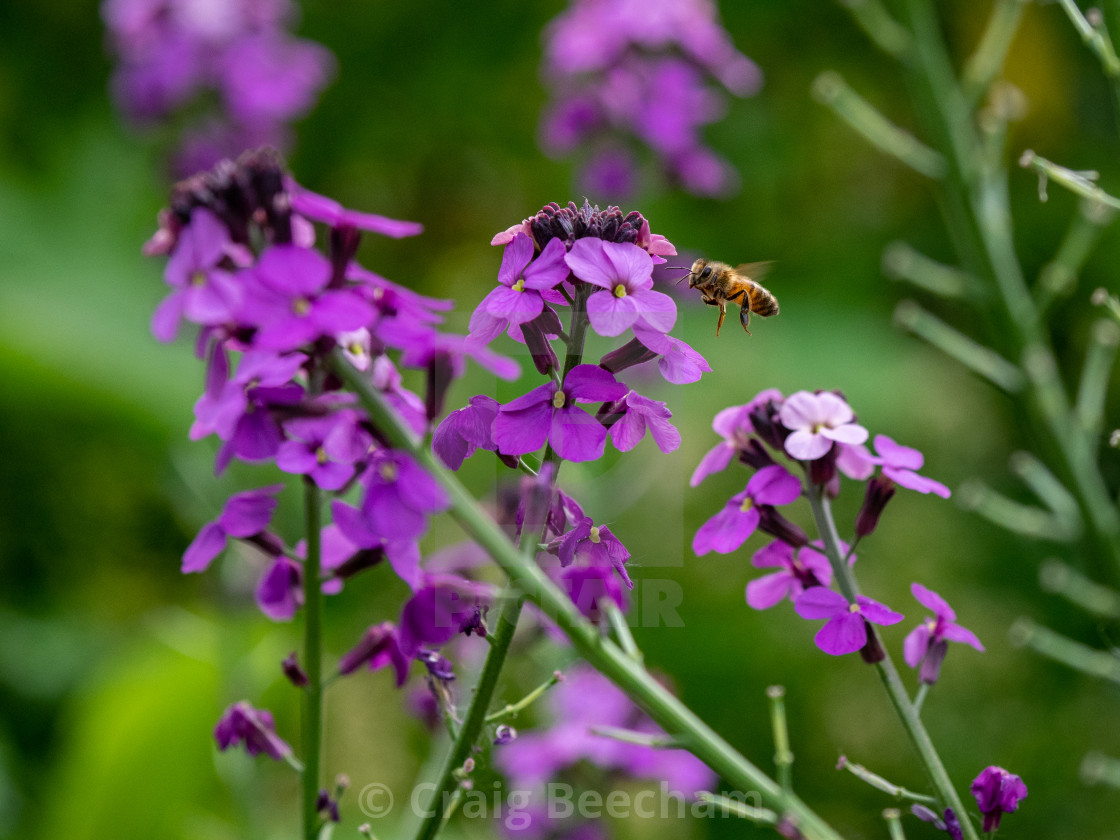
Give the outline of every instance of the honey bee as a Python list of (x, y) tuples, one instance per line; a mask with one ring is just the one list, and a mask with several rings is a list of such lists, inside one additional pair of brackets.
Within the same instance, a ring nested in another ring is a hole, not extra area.
[(750, 335), (748, 326), (752, 311), (763, 318), (779, 313), (779, 306), (775, 297), (755, 279), (764, 275), (770, 264), (766, 262), (743, 264), (733, 268), (725, 263), (701, 258), (694, 261), (688, 275), (689, 287), (700, 291), (704, 303), (719, 307), (720, 312), (717, 324), (717, 337), (724, 321), (727, 301), (737, 303), (741, 306), (740, 321), (745, 331)]

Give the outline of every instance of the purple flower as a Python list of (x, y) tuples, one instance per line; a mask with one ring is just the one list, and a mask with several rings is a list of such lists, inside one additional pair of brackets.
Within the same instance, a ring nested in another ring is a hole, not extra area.
[(607, 526), (596, 526), (590, 517), (585, 517), (559, 539), (557, 549), (561, 566), (567, 568), (577, 561), (582, 565), (611, 568), (621, 577), (629, 590), (634, 586), (626, 570), (625, 564), (630, 556), (628, 551)]
[(402, 609), (397, 640), (404, 656), (415, 657), (420, 647), (440, 647), (460, 633), (481, 630), (480, 613), (489, 603), (488, 591), (483, 586), (456, 575), (441, 574), (430, 576), (425, 584), (412, 595)]
[[(348, 542), (366, 552), (372, 552), (372, 556), (361, 557), (340, 553), (333, 555), (327, 550), (332, 547), (326, 537), (330, 529), (324, 529), (322, 568), (340, 579), (376, 563), (383, 556), (388, 560), (395, 573), (414, 590), (422, 584), (419, 547), (414, 539), (383, 539), (381, 535), (371, 528), (367, 518), (360, 509), (351, 506), (337, 498), (331, 504), (332, 517), (340, 535)], [(334, 590), (339, 586), (328, 581), (324, 586), (324, 592), (330, 584)]]
[(851, 604), (842, 594), (822, 586), (806, 589), (794, 602), (795, 609), (801, 617), (809, 620), (828, 619), (815, 636), (815, 642), (822, 651), (831, 655), (841, 655), (858, 651), (868, 643), (867, 622), (882, 625), (892, 625), (903, 620), (904, 616), (865, 596), (857, 596), (857, 603)]
[(500, 405), (492, 398), (482, 393), (471, 398), (466, 407), (451, 412), (437, 427), (432, 438), (432, 450), (444, 465), (453, 470), (458, 470), (464, 461), (479, 448), (497, 452), (497, 445), (492, 441), (491, 430)]
[(910, 667), (916, 668), (920, 666), (920, 681), (930, 685), (937, 681), (941, 664), (947, 651), (947, 641), (964, 642), (982, 653), (985, 649), (974, 633), (955, 623), (956, 614), (942, 597), (918, 583), (912, 583), (911, 591), (916, 600), (934, 612), (934, 617), (928, 617), (907, 636), (904, 642), (904, 659)]
[(226, 49), (217, 69), (227, 108), (234, 121), (246, 125), (276, 125), (304, 115), (312, 108), (320, 90), (324, 87), (332, 74), (334, 63), (332, 54), (322, 46), (313, 42), (291, 38), (277, 31), (252, 34), (238, 39)]
[(327, 490), (341, 490), (355, 474), (356, 464), (364, 459), (373, 444), (373, 438), (360, 424), (361, 416), (354, 410), (345, 410), (323, 417), (303, 417), (290, 420), (283, 427), (289, 438), (280, 445), (276, 459), (277, 466), (285, 472), (308, 475), (320, 487)]
[[(190, 440), (197, 440), (214, 433), (226, 442), (236, 437), (244, 438), (244, 444), (235, 447), (239, 456), (250, 459), (271, 457), (279, 446), (280, 438), (279, 428), (268, 414), (267, 406), (273, 403), (292, 404), (299, 402), (304, 394), (303, 388), (293, 381), (307, 360), (306, 356), (300, 353), (281, 355), (265, 351), (255, 352), (251, 351), (244, 354), (234, 377), (227, 381), (220, 365), (214, 365), (215, 370), (208, 374), (207, 389), (194, 406), (196, 419), (189, 433)], [(214, 359), (225, 359), (224, 353), (218, 353)]]
[(587, 314), (593, 329), (603, 336), (618, 336), (638, 322), (655, 331), (667, 333), (676, 321), (676, 305), (669, 296), (652, 290), (652, 260), (649, 254), (637, 245), (585, 238), (574, 242), (566, 257), (567, 264), (577, 278), (603, 289), (592, 294), (587, 301)]
[(447, 509), (450, 502), (444, 490), (408, 453), (397, 450), (382, 450), (375, 454), (362, 478), (366, 488), (361, 508), (364, 518), (372, 530), (386, 540), (413, 540), (423, 535), (427, 528), (427, 515)]
[(303, 570), (301, 565), (283, 555), (278, 555), (260, 580), (255, 593), (256, 602), (263, 613), (274, 621), (290, 621), (304, 602), (302, 583)]
[(263, 752), (276, 760), (287, 760), (292, 754), (292, 748), (276, 735), (273, 716), (266, 710), (255, 709), (245, 700), (227, 707), (215, 727), (214, 734), (220, 749), (224, 751), (234, 744), (243, 744), (247, 752), (251, 757)]
[(660, 374), (671, 384), (689, 384), (699, 380), (703, 372), (710, 372), (711, 368), (701, 355), (682, 340), (647, 327), (638, 322), (633, 325), (635, 338), (621, 347), (603, 356), (599, 364), (610, 372), (615, 373), (657, 358)]
[(604, 452), (607, 431), (595, 418), (577, 407), (576, 402), (607, 401), (621, 399), (627, 392), (626, 386), (616, 380), (612, 374), (594, 365), (577, 365), (568, 374), (561, 389), (553, 381), (539, 387), (501, 407), (493, 426), (493, 439), (500, 451), (514, 456), (536, 451), (548, 442), (561, 458), (571, 461), (587, 461), (599, 458)]
[(380, 234), (394, 238), (401, 238), (420, 234), (424, 227), (419, 223), (397, 220), (374, 214), (347, 209), (332, 199), (308, 190), (289, 178), (285, 182), (291, 201), (292, 210), (306, 218), (325, 223), (334, 228), (350, 227)]
[(854, 414), (843, 398), (834, 393), (826, 391), (814, 394), (807, 391), (798, 391), (785, 400), (779, 412), (780, 422), (792, 432), (785, 440), (785, 448), (789, 455), (797, 460), (810, 461), (819, 459), (828, 453), (834, 442), (853, 445), (862, 443), (869, 437), (866, 429), (854, 423)]
[(1020, 801), (1026, 797), (1028, 793), (1026, 786), (1020, 777), (997, 766), (989, 766), (982, 771), (972, 783), (971, 790), (977, 801), (978, 807), (984, 817), (982, 831), (991, 832), (998, 828), (1002, 815), (1016, 810)]
[(284, 487), (282, 483), (233, 494), (227, 501), (218, 519), (204, 526), (183, 554), (181, 572), (188, 573), (204, 571), (218, 554), (225, 548), (229, 538), (248, 539), (265, 531), (278, 504), (275, 497)]
[(647, 398), (631, 390), (623, 399), (605, 407), (612, 421), (607, 431), (615, 447), (621, 451), (630, 451), (638, 444), (648, 431), (659, 449), (666, 454), (677, 449), (681, 442), (680, 433), (669, 420), (672, 415), (665, 403)]
[(551, 240), (534, 260), (534, 243), (530, 236), (519, 232), (506, 247), (498, 276), (499, 286), (490, 292), (477, 307), (471, 318), (469, 330), (472, 339), (488, 343), (512, 324), (519, 325), (532, 321), (542, 313), (544, 304), (541, 292), (555, 288), (568, 277), (564, 243), (559, 240)]
[(241, 301), (241, 289), (231, 272), (218, 266), (225, 260), (235, 256), (243, 266), (250, 255), (232, 244), (226, 226), (206, 208), (196, 208), (191, 213), (190, 222), (179, 234), (175, 247), (165, 267), (165, 281), (175, 290), (160, 303), (153, 315), (151, 327), (154, 336), (162, 342), (173, 341), (182, 318), (199, 325), (217, 325), (233, 321)]
[(782, 505), (790, 503), (801, 494), (801, 482), (781, 465), (775, 465), (760, 470), (750, 479), (743, 491), (732, 497), (721, 511), (701, 526), (693, 539), (692, 548), (697, 555), (704, 555), (712, 550), (725, 555), (739, 548), (760, 524), (758, 505)]
[(924, 458), (920, 451), (900, 445), (885, 435), (876, 435), (873, 442), (878, 457), (868, 457), (870, 463), (880, 465), (882, 475), (900, 486), (925, 494), (932, 493), (943, 498), (950, 498), (950, 490), (943, 484), (932, 479), (918, 475), (916, 471), (923, 466)]
[(776, 540), (754, 553), (751, 564), (757, 568), (780, 567), (778, 571), (749, 582), (746, 589), (746, 600), (749, 606), (757, 610), (769, 609), (788, 596), (793, 602), (804, 590), (818, 586), (827, 586), (831, 583), (832, 571), (828, 558), (818, 550), (809, 546), (802, 547), (795, 552), (794, 548), (781, 540)]
[(606, 770), (619, 770), (639, 778), (665, 780), (672, 791), (689, 796), (714, 784), (714, 775), (704, 764), (684, 750), (664, 750), (638, 744), (627, 743), (593, 734), (593, 727), (624, 728), (654, 735), (661, 732), (625, 695), (604, 677), (585, 665), (577, 665), (564, 674), (564, 679), (547, 696), (553, 723), (546, 730), (520, 731), (517, 738), (494, 752), (495, 763), (517, 788), (529, 788), (556, 780), (561, 772), (583, 761)]
[(340, 674), (345, 675), (352, 673), (364, 664), (373, 672), (390, 665), (394, 670), (397, 687), (402, 686), (407, 678), (410, 661), (402, 652), (399, 645), (397, 630), (391, 622), (383, 622), (367, 629), (357, 644), (340, 658), (338, 669)]
[(721, 471), (727, 467), (735, 455), (746, 448), (754, 432), (751, 415), (756, 409), (772, 399), (781, 400), (782, 394), (775, 389), (766, 389), (745, 405), (730, 407), (719, 412), (712, 421), (712, 429), (724, 439), (704, 456), (690, 478), (690, 486), (696, 487), (710, 474)]
[(240, 319), (259, 328), (253, 339), (253, 348), (277, 351), (294, 350), (319, 338), (361, 328), (374, 321), (375, 311), (354, 289), (328, 289), (332, 274), (331, 263), (318, 252), (292, 244), (277, 244), (269, 247), (262, 253), (256, 265), (246, 273), (246, 296), (240, 312)]

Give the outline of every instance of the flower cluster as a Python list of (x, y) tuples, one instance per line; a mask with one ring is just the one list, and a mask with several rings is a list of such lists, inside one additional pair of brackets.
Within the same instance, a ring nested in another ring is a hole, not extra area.
[[(392, 666), (400, 685), (414, 659), (450, 680), (449, 669), (435, 651), (459, 633), (484, 635), (490, 588), (469, 579), (469, 565), (421, 566), (419, 545), (431, 515), (449, 507), (447, 493), (410, 453), (396, 448), (351, 392), (342, 389), (345, 364), (416, 434), (424, 434), (438, 413), (451, 379), (471, 356), (500, 376), (515, 377), (520, 370), (515, 362), (438, 329), (446, 303), (420, 296), (364, 268), (354, 260), (362, 230), (395, 237), (417, 234), (421, 226), (347, 209), (298, 185), (282, 168), (274, 152), (258, 150), (179, 183), (146, 252), (167, 255), (164, 278), (171, 289), (151, 320), (157, 339), (172, 341), (184, 321), (197, 327), (196, 352), (206, 360), (205, 391), (196, 404), (191, 439), (216, 435), (220, 441), (215, 470), (220, 474), (232, 460), (270, 464), (333, 496), (330, 521), (318, 535), (318, 568), (306, 569), (307, 544), (287, 545), (270, 527), (282, 483), (232, 495), (217, 519), (203, 527), (184, 554), (182, 568), (187, 574), (206, 570), (232, 539), (252, 545), (267, 558), (256, 591), (257, 604), (271, 620), (288, 621), (304, 606), (309, 574), (327, 595), (339, 592), (347, 579), (385, 561), (412, 590), (397, 621), (374, 624), (338, 665), (341, 673)], [(218, 731), (223, 747), (239, 740), (275, 756), (278, 750), (266, 737), (272, 718), (238, 706)], [(428, 384), (424, 397), (403, 387), (398, 364), (423, 370)], [(298, 685), (299, 665), (292, 658), (283, 668)]]
[[(503, 405), (483, 394), (471, 398), (467, 406), (451, 412), (435, 431), (432, 449), (443, 463), (454, 470), (479, 449), (491, 451), (508, 464), (529, 469), (524, 457), (544, 449), (545, 468), (562, 461), (584, 462), (603, 457), (608, 439), (620, 451), (631, 450), (648, 434), (663, 453), (676, 449), (681, 442), (667, 406), (635, 391), (618, 376), (631, 367), (656, 360), (663, 378), (676, 385), (694, 381), (711, 368), (697, 352), (670, 333), (676, 321), (676, 305), (670, 297), (653, 289), (652, 269), (676, 249), (663, 237), (653, 234), (640, 212), (625, 214), (615, 206), (602, 211), (586, 202), (583, 206), (550, 204), (535, 215), (495, 236), (492, 243), (504, 247), (497, 285), (472, 313), (468, 343), (480, 352), (503, 333), (525, 346), (537, 370), (547, 381)], [(586, 615), (598, 618), (597, 601), (602, 596), (624, 606), (621, 584), (633, 587), (624, 565), (629, 554), (607, 527), (595, 523), (570, 496), (552, 491), (553, 473), (542, 469), (535, 491), (531, 480), (522, 497), (543, 496), (542, 515), (529, 519), (558, 566), (542, 556), (543, 563)], [(582, 363), (588, 330), (606, 338), (624, 337), (623, 344), (602, 356), (598, 364)], [(581, 406), (598, 405), (593, 414)]]
[[(845, 563), (835, 568), (822, 541), (811, 542), (803, 530), (777, 511), (805, 494), (837, 496), (842, 475), (869, 485), (854, 527), (856, 541), (872, 533), (896, 485), (945, 497), (950, 493), (944, 485), (915, 472), (923, 465), (922, 454), (881, 434), (874, 438), (875, 456), (863, 445), (869, 436), (842, 395), (830, 391), (794, 393), (788, 397), (770, 388), (745, 405), (728, 408), (716, 415), (712, 427), (723, 440), (704, 456), (690, 480), (694, 487), (736, 459), (756, 470), (742, 491), (732, 497), (719, 512), (700, 527), (692, 543), (696, 554), (735, 552), (757, 529), (776, 538), (752, 556), (754, 567), (779, 569), (747, 584), (747, 603), (755, 609), (768, 609), (788, 597), (802, 618), (825, 621), (815, 640), (825, 653), (839, 655), (860, 651), (868, 661), (878, 661), (882, 656), (868, 624), (891, 625), (903, 621), (903, 615), (849, 588), (831, 589), (856, 559), (853, 547), (840, 542), (835, 548)], [(955, 614), (942, 598), (919, 584), (913, 584), (914, 597), (937, 614), (912, 632), (905, 642), (906, 662), (921, 671), (921, 682), (934, 684), (949, 640), (965, 642), (983, 651), (974, 634), (955, 623)], [(779, 462), (774, 457), (799, 466), (805, 474), (805, 484)]]
[(761, 85), (761, 74), (754, 63), (737, 51), (719, 22), (713, 0), (572, 0), (570, 8), (552, 21), (545, 33), (546, 42), (543, 75), (555, 98), (541, 120), (541, 143), (550, 154), (566, 154), (582, 146), (590, 148), (590, 157), (583, 174), (587, 189), (597, 194), (623, 197), (632, 191), (636, 175), (634, 148), (642, 145), (652, 152), (662, 170), (685, 189), (700, 196), (732, 192), (738, 180), (730, 166), (703, 144), (700, 128), (721, 118), (725, 107), (724, 91), (740, 96), (752, 95)]
[(224, 156), (238, 154), (244, 149), (266, 144), (282, 148), (287, 145), (288, 124), (308, 112), (333, 73), (334, 59), (328, 50), (316, 43), (292, 37), (287, 30), (296, 12), (289, 0), (237, 0), (217, 5), (197, 0), (104, 0), (102, 14), (118, 63), (111, 86), (119, 108), (131, 119), (142, 124), (166, 123), (178, 115), (197, 112), (199, 103), (212, 99), (219, 104), (187, 127), (177, 165), (183, 175), (212, 165)]

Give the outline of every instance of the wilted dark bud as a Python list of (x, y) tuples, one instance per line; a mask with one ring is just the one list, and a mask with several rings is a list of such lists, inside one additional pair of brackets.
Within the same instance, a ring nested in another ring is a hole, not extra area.
[(430, 675), (435, 679), (443, 683), (452, 682), (455, 678), (452, 663), (436, 651), (428, 649), (421, 649), (416, 657), (427, 669)]
[(603, 403), (596, 414), (596, 418), (604, 427), (608, 429), (625, 416), (627, 405), (625, 398), (607, 403)]
[(503, 724), (496, 728), (494, 741), (494, 745), (504, 745), (516, 739), (517, 733), (513, 727)]
[[(534, 364), (539, 373), (544, 376), (550, 376), (553, 371), (559, 369), (559, 360), (548, 338), (548, 334), (556, 334), (560, 326), (558, 318), (553, 310), (546, 306), (542, 314), (532, 321), (522, 324), (521, 331)], [(556, 320), (555, 326), (550, 322)]]
[(333, 822), (340, 822), (340, 816), (338, 802), (326, 789), (320, 789), (316, 802), (316, 809), (319, 814), (326, 817)]
[(333, 577), (340, 579), (347, 579), (359, 573), (380, 563), (385, 557), (384, 549), (381, 547), (369, 549), (360, 549), (333, 570)]
[(360, 231), (351, 225), (344, 225), (330, 229), (330, 256), (332, 267), (332, 274), (331, 287), (337, 287), (344, 284), (346, 271), (357, 252), (361, 236)]
[(299, 665), (297, 659), (297, 655), (294, 650), (289, 656), (282, 661), (282, 669), (284, 674), (293, 685), (297, 687), (302, 687), (308, 684), (308, 676)]
[(893, 481), (881, 476), (876, 476), (869, 481), (863, 505), (856, 517), (855, 530), (857, 537), (862, 538), (871, 534), (876, 528), (882, 511), (895, 493), (895, 486)]
[(618, 348), (604, 355), (600, 361), (600, 367), (614, 374), (626, 369), (657, 358), (657, 354), (650, 350), (636, 338)]
[(751, 437), (744, 446), (739, 449), (739, 460), (745, 464), (758, 470), (768, 466), (772, 466), (776, 463), (769, 455), (767, 451), (762, 444), (757, 438)]
[(481, 638), (487, 636), (487, 629), (483, 619), (487, 608), (483, 606), (476, 606), (467, 618), (464, 619), (460, 625), (460, 632), (467, 636), (474, 634)]
[(760, 515), (759, 530), (769, 534), (797, 549), (809, 544), (809, 538), (801, 528), (778, 513), (773, 506), (762, 504), (755, 506)]

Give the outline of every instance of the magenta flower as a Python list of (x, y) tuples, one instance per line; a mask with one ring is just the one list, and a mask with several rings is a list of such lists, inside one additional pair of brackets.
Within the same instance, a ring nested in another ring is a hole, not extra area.
[(278, 504), (276, 496), (284, 487), (283, 483), (233, 494), (227, 501), (218, 519), (205, 525), (185, 551), (182, 560), (181, 572), (188, 573), (204, 571), (224, 548), (229, 538), (248, 539), (265, 531)]
[(501, 407), (493, 426), (493, 439), (502, 453), (520, 455), (539, 450), (547, 441), (562, 459), (572, 461), (587, 461), (599, 458), (604, 452), (607, 431), (595, 418), (577, 407), (578, 402), (603, 402), (620, 399), (627, 393), (627, 387), (616, 380), (612, 374), (594, 365), (585, 364), (574, 367), (568, 374), (561, 389), (553, 381), (539, 387)]
[[(385, 539), (371, 527), (367, 516), (359, 509), (351, 506), (337, 498), (331, 504), (333, 523), (345, 540), (367, 552), (373, 552), (377, 557), (384, 556), (399, 578), (415, 590), (422, 585), (422, 573), (419, 566), (420, 560), (419, 548), (415, 539)], [(328, 530), (324, 528), (324, 538), (322, 564), (324, 569), (339, 578), (360, 570), (347, 568), (348, 556), (336, 555), (333, 559), (329, 553), (325, 536)], [(339, 586), (329, 581), (324, 584), (324, 591), (329, 591), (327, 585), (337, 590)], [(362, 567), (371, 565), (378, 560), (369, 558)]]
[(375, 214), (347, 209), (334, 200), (306, 189), (289, 177), (285, 181), (293, 212), (312, 220), (322, 222), (333, 228), (349, 227), (376, 233), (394, 238), (401, 238), (420, 234), (423, 230), (423, 226), (417, 222), (402, 221)]
[(946, 654), (948, 641), (963, 642), (983, 653), (985, 649), (974, 633), (955, 623), (956, 614), (944, 599), (936, 593), (917, 583), (912, 583), (911, 591), (916, 600), (934, 612), (934, 617), (928, 617), (907, 636), (904, 642), (904, 659), (912, 669), (921, 666), (919, 676), (921, 682), (931, 685), (937, 681), (941, 664)]
[(652, 290), (652, 259), (648, 253), (636, 245), (585, 238), (574, 242), (566, 257), (567, 264), (577, 278), (603, 289), (592, 294), (587, 301), (587, 312), (592, 328), (603, 336), (618, 336), (638, 322), (656, 331), (666, 334), (676, 321), (676, 305), (669, 296)]
[(690, 486), (696, 487), (710, 474), (721, 471), (727, 467), (735, 455), (745, 449), (754, 433), (751, 415), (757, 408), (772, 399), (781, 400), (782, 394), (775, 389), (766, 389), (745, 405), (730, 407), (719, 412), (713, 419), (712, 429), (724, 439), (704, 456), (690, 478)]
[(631, 451), (648, 432), (660, 450), (666, 454), (677, 449), (681, 442), (680, 432), (670, 423), (671, 413), (665, 403), (647, 398), (631, 390), (622, 400), (608, 406), (609, 413), (615, 418), (608, 429), (608, 433), (615, 447), (621, 451)]
[(693, 539), (692, 548), (698, 556), (712, 551), (724, 554), (737, 550), (756, 529), (760, 522), (759, 505), (785, 505), (796, 499), (801, 494), (801, 482), (780, 465), (774, 465), (760, 470), (751, 477), (744, 490), (732, 497), (721, 511), (701, 526)]
[(841, 594), (829, 588), (820, 586), (807, 589), (794, 601), (795, 610), (803, 618), (810, 620), (828, 619), (815, 636), (815, 642), (822, 651), (831, 655), (843, 655), (861, 650), (868, 642), (866, 622), (881, 625), (892, 625), (903, 620), (904, 616), (865, 596), (857, 596), (857, 602), (852, 604)]
[(412, 540), (421, 537), (427, 529), (427, 515), (447, 509), (450, 502), (444, 490), (408, 453), (396, 450), (381, 450), (372, 457), (370, 465), (361, 479), (366, 488), (361, 508), (364, 517), (372, 531), (386, 540)]
[(292, 755), (292, 748), (276, 735), (273, 717), (268, 711), (255, 709), (245, 700), (232, 705), (225, 710), (214, 729), (214, 736), (221, 751), (239, 743), (244, 745), (246, 751), (251, 757), (263, 752), (276, 760), (285, 760)]
[(699, 380), (704, 372), (710, 372), (711, 368), (704, 357), (682, 340), (662, 333), (636, 322), (633, 327), (635, 338), (621, 347), (603, 356), (599, 364), (610, 372), (615, 373), (657, 358), (659, 371), (665, 380), (673, 384), (689, 384)]
[(357, 644), (340, 658), (338, 670), (341, 675), (348, 675), (365, 664), (372, 672), (390, 665), (394, 670), (397, 687), (403, 685), (407, 678), (410, 661), (402, 652), (398, 643), (397, 631), (392, 622), (382, 622), (367, 629)]
[(863, 443), (869, 437), (866, 429), (854, 423), (854, 414), (843, 398), (832, 392), (824, 391), (815, 394), (807, 391), (800, 391), (793, 394), (784, 401), (778, 415), (781, 423), (792, 432), (785, 440), (785, 451), (795, 459), (806, 461), (816, 460), (827, 454), (834, 443), (853, 444)]
[(481, 620), (482, 611), (489, 606), (489, 591), (482, 585), (453, 574), (429, 575), (425, 584), (412, 595), (402, 608), (397, 639), (402, 653), (411, 659), (423, 647), (440, 647), (460, 633), (486, 635)]
[(264, 614), (274, 621), (290, 621), (304, 602), (302, 583), (303, 570), (301, 565), (284, 555), (278, 555), (260, 580), (255, 592), (255, 598), (258, 606)]
[(357, 291), (350, 289), (327, 289), (333, 270), (328, 259), (315, 251), (288, 243), (269, 246), (261, 255), (256, 265), (247, 272), (246, 296), (240, 312), (240, 320), (259, 328), (252, 341), (255, 349), (279, 351), (294, 350), (317, 339), (364, 327), (375, 319), (374, 309)]
[(781, 540), (775, 540), (752, 555), (752, 565), (758, 568), (780, 567), (778, 571), (749, 582), (746, 589), (746, 600), (749, 606), (757, 610), (769, 609), (788, 596), (794, 602), (800, 594), (809, 588), (830, 585), (832, 578), (832, 571), (828, 558), (814, 547), (804, 546), (797, 550)]
[(354, 477), (357, 464), (365, 458), (373, 444), (373, 437), (360, 425), (361, 418), (357, 411), (345, 410), (323, 417), (302, 417), (289, 420), (283, 427), (289, 438), (279, 446), (276, 457), (277, 466), (285, 472), (307, 475), (320, 487), (327, 490), (340, 490)]
[(518, 233), (506, 247), (498, 276), (499, 286), (491, 291), (478, 306), (470, 320), (469, 331), (472, 339), (488, 343), (511, 325), (522, 325), (537, 318), (543, 312), (544, 300), (540, 292), (553, 289), (568, 277), (569, 271), (565, 259), (565, 244), (559, 240), (550, 241), (535, 260), (533, 239), (523, 233)]
[(229, 271), (218, 266), (230, 258), (236, 258), (242, 266), (249, 258), (248, 252), (232, 243), (227, 229), (212, 212), (204, 208), (195, 208), (191, 213), (190, 222), (180, 233), (165, 268), (164, 279), (174, 291), (160, 303), (152, 317), (151, 328), (154, 336), (162, 342), (173, 341), (182, 318), (199, 325), (218, 325), (233, 322), (241, 300), (241, 287)]
[(882, 475), (901, 486), (924, 494), (933, 493), (943, 498), (950, 498), (950, 489), (943, 484), (932, 479), (918, 475), (916, 471), (923, 466), (924, 458), (920, 451), (898, 444), (886, 435), (876, 435), (873, 442), (878, 457), (868, 457), (870, 463), (880, 465)]
[(989, 766), (982, 771), (972, 783), (971, 790), (977, 801), (978, 807), (984, 817), (982, 831), (991, 832), (998, 828), (1002, 815), (1017, 810), (1020, 801), (1026, 797), (1028, 793), (1026, 785), (1019, 776), (1012, 774), (999, 766)]
[(497, 447), (492, 438), (491, 431), (500, 406), (492, 397), (481, 394), (471, 398), (466, 407), (450, 412), (434, 431), (432, 439), (432, 450), (447, 468), (458, 471), (464, 461), (480, 448), (491, 451), (497, 451)]
[(562, 567), (567, 568), (577, 561), (583, 566), (591, 566), (614, 569), (629, 589), (633, 589), (634, 585), (627, 572), (625, 565), (630, 556), (629, 552), (607, 526), (596, 526), (590, 517), (585, 517), (558, 540), (557, 552)]

